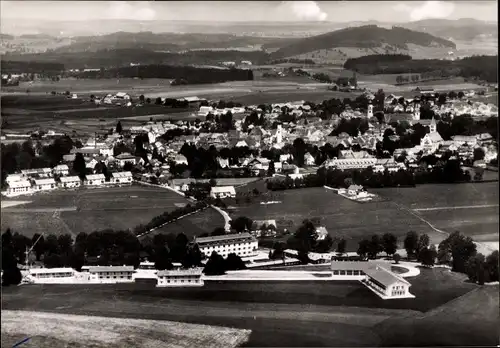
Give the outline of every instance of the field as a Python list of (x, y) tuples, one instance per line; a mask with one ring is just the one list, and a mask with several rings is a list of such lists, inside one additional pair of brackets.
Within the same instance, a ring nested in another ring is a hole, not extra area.
[[(232, 218), (247, 216), (255, 220), (276, 219), (279, 228), (295, 231), (304, 219), (319, 218), (321, 225), (326, 227), (332, 237), (342, 237), (346, 239), (348, 251), (356, 251), (360, 240), (374, 234), (392, 233), (398, 237), (400, 244), (408, 231), (413, 230), (419, 233), (427, 233), (433, 243), (438, 243), (450, 233), (456, 230), (472, 237), (479, 242), (498, 243), (498, 182), (450, 185), (421, 185), (416, 188), (396, 188), (370, 189), (369, 191), (380, 195), (386, 201), (361, 204), (351, 201), (323, 188), (315, 188), (270, 192), (265, 197), (251, 203), (229, 204), (228, 211)], [(262, 205), (259, 201), (282, 201), (277, 204)]]
[(221, 214), (212, 208), (208, 208), (195, 214), (187, 216), (175, 222), (166, 225), (147, 235), (152, 237), (156, 234), (176, 234), (183, 233), (190, 239), (195, 236), (199, 236), (200, 234), (212, 232), (215, 228), (224, 227), (225, 221)]
[[(129, 187), (88, 189), (69, 191), (56, 191), (38, 194), (22, 199), (32, 201), (26, 204), (2, 209), (1, 216), (1, 227), (4, 231), (8, 226), (13, 230), (31, 237), (35, 233), (53, 233), (57, 234), (68, 233), (76, 235), (80, 232), (90, 232), (107, 228), (116, 229), (131, 229), (137, 225), (147, 223), (155, 216), (188, 203), (188, 200), (168, 190), (138, 186)], [(9, 199), (2, 198), (7, 203)]]
[(302, 189), (273, 192), (264, 200), (282, 201), (278, 204), (261, 205), (258, 201), (250, 204), (231, 205), (227, 210), (231, 217), (246, 216), (256, 220), (264, 220), (275, 219), (279, 228), (286, 228), (292, 231), (296, 230), (304, 219), (319, 218), (322, 226), (326, 228), (333, 237), (342, 237), (347, 239), (347, 251), (355, 251), (360, 240), (373, 234), (382, 234), (390, 231), (401, 239), (410, 229), (423, 233), (428, 233), (430, 237), (437, 240), (442, 237), (433, 231), (427, 224), (389, 201), (360, 204), (344, 198), (327, 189), (321, 188), (308, 188)]
[[(134, 319), (125, 319), (90, 316), (82, 316), (37, 312), (11, 311), (2, 311), (2, 346), (11, 346), (27, 337), (31, 339), (22, 347), (63, 347), (69, 344), (73, 347), (92, 347), (105, 345), (107, 347), (149, 347), (153, 346), (174, 347), (191, 347), (195, 346), (210, 347), (235, 347), (246, 341), (250, 335), (250, 331), (211, 326), (171, 322)], [(24, 325), (28, 319), (30, 326)]]
[(498, 199), (498, 182), (488, 182), (486, 183), (472, 183), (453, 185), (422, 185), (415, 188), (385, 188), (370, 191), (378, 194), (410, 209), (417, 214), (434, 225), (438, 229), (450, 233), (454, 231), (459, 231), (471, 237), (477, 242), (498, 243), (499, 210)]
[[(233, 327), (252, 331), (249, 340), (243, 346), (255, 347), (278, 346), (379, 346), (387, 343), (406, 345), (408, 341), (404, 336), (413, 334), (415, 321), (423, 327), (434, 325), (435, 332), (444, 332), (439, 335), (421, 335), (419, 342), (429, 346), (454, 342), (458, 334), (462, 334), (465, 327), (470, 336), (466, 342), (477, 345), (491, 345), (497, 342), (497, 330), (492, 328), (492, 324), (498, 324), (498, 311), (491, 310), (498, 307), (498, 286), (491, 287), (493, 291), (463, 281), (464, 277), (442, 269), (423, 269), (419, 276), (410, 280), (416, 299), (383, 301), (357, 282), (206, 282), (205, 288), (179, 289), (156, 289), (141, 285), (79, 286), (23, 286), (3, 289), (3, 310), (46, 311), (60, 313), (176, 321), (199, 324)], [(475, 308), (483, 315), (480, 321), (475, 316), (458, 316), (446, 310), (452, 300), (464, 302), (463, 308)], [(490, 299), (487, 303), (477, 302), (484, 298), (474, 296), (487, 291)], [(397, 333), (388, 329), (393, 323), (397, 323)], [(481, 308), (487, 305), (488, 311), (480, 312)], [(439, 322), (435, 319), (436, 315), (442, 318)]]

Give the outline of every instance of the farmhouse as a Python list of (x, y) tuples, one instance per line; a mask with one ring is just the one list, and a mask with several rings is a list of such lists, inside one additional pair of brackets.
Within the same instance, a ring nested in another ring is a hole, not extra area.
[(211, 256), (212, 252), (216, 251), (220, 256), (227, 257), (231, 252), (241, 257), (249, 257), (257, 255), (258, 242), (255, 237), (248, 233), (241, 233), (239, 234), (228, 234), (220, 236), (213, 236), (209, 237), (195, 238), (195, 242), (198, 246), (201, 252), (207, 257)]
[(196, 269), (178, 270), (162, 270), (157, 272), (158, 280), (157, 287), (164, 287), (187, 286), (202, 286), (205, 284), (201, 278), (202, 274), (202, 268), (194, 268)]
[(93, 148), (88, 148), (72, 149), (70, 152), (70, 153), (75, 154), (80, 153), (85, 158), (90, 158), (98, 156), (100, 153), (99, 149), (94, 148), (92, 147)]
[(27, 180), (21, 180), (17, 181), (13, 181), (9, 183), (8, 184), (7, 194), (10, 195), (14, 195), (27, 194), (32, 192), (31, 187), (31, 183)]
[(89, 268), (90, 280), (95, 282), (102, 283), (128, 282), (132, 282), (132, 275), (134, 272), (134, 266), (94, 266)]
[(380, 266), (377, 266), (373, 268), (369, 268), (364, 271), (366, 276), (361, 282), (383, 299), (408, 298), (414, 298), (414, 295), (410, 294), (409, 291), (410, 283), (401, 277)]
[(53, 174), (55, 175), (64, 176), (69, 175), (69, 169), (68, 165), (64, 164), (62, 164), (55, 166), (53, 169)]
[(77, 176), (69, 176), (67, 177), (61, 177), (60, 180), (60, 187), (67, 188), (73, 188), (80, 187), (81, 185), (81, 181), (79, 177)]
[(111, 182), (115, 184), (131, 184), (132, 182), (132, 174), (130, 171), (126, 171), (124, 172), (120, 172), (112, 173), (112, 175)]
[(105, 181), (105, 177), (104, 174), (94, 174), (90, 175), (87, 175), (85, 180), (84, 183), (87, 186), (100, 186), (104, 185)]
[(230, 197), (233, 198), (236, 196), (236, 192), (234, 186), (221, 186), (219, 187), (212, 187), (210, 192), (210, 196), (213, 198), (226, 198)]
[(54, 179), (53, 178), (50, 178), (46, 179), (36, 179), (34, 180), (34, 184), (33, 186), (35, 191), (40, 191), (51, 190), (56, 188), (56, 183)]

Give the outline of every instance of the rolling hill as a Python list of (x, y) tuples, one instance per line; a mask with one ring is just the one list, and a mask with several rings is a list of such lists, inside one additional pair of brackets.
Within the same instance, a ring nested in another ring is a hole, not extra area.
[(489, 37), (494, 38), (498, 38), (498, 23), (493, 23), (467, 18), (455, 20), (437, 19), (427, 19), (419, 21), (411, 22), (404, 24), (404, 27), (412, 30), (416, 30), (452, 40), (470, 41), (479, 38)]
[(411, 44), (426, 47), (455, 49), (456, 45), (452, 42), (426, 33), (414, 31), (405, 28), (397, 27), (390, 29), (382, 28), (375, 25), (366, 25), (366, 26), (347, 28), (295, 41), (290, 44), (279, 49), (271, 55), (275, 59), (298, 56), (311, 52), (341, 47), (364, 49), (373, 49), (382, 48), (385, 50), (408, 50), (408, 44)]

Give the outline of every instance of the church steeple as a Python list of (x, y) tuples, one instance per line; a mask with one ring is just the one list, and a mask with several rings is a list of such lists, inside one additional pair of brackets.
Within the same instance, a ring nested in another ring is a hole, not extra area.
[(438, 132), (437, 131), (437, 125), (434, 117), (433, 115), (430, 125), (430, 133)]

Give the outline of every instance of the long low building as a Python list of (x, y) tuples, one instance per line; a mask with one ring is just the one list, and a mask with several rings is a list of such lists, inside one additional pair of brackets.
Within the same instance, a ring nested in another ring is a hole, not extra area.
[(229, 234), (218, 236), (196, 238), (195, 242), (198, 246), (200, 250), (206, 257), (210, 257), (214, 251), (223, 257), (227, 257), (231, 252), (241, 257), (251, 257), (257, 255), (258, 243), (257, 239), (249, 233), (241, 233), (239, 234)]
[(374, 268), (368, 268), (365, 272), (366, 276), (362, 281), (367, 287), (383, 299), (412, 298), (416, 297), (409, 292), (410, 283), (401, 277), (381, 266), (377, 266)]
[(134, 266), (94, 266), (87, 269), (89, 273), (91, 282), (104, 283), (129, 282), (133, 281), (132, 280), (132, 276), (134, 272)]
[(163, 270), (157, 272), (158, 281), (157, 283), (157, 287), (168, 287), (183, 286), (181, 287), (190, 286), (203, 286), (204, 284), (202, 277), (202, 268), (194, 268), (196, 269)]
[(126, 171), (124, 172), (118, 172), (112, 173), (111, 178), (111, 183), (116, 184), (131, 184), (133, 180), (133, 177), (131, 172), (130, 171)]
[(80, 187), (81, 185), (81, 179), (77, 176), (70, 176), (66, 177), (61, 177), (60, 180), (60, 187), (65, 188), (73, 188)]
[(7, 194), (11, 196), (26, 194), (28, 194), (32, 192), (31, 183), (27, 180), (20, 180), (18, 181), (13, 181), (9, 183), (8, 182)]

